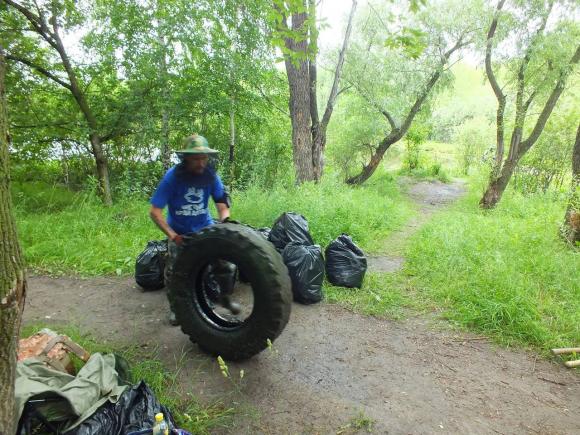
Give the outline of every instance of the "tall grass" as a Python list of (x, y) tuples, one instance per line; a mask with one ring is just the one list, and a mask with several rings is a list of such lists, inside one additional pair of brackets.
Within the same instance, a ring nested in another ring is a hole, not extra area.
[(277, 217), (285, 211), (294, 211), (302, 214), (308, 219), (311, 232), (315, 242), (324, 246), (342, 233), (347, 233), (367, 251), (376, 251), (381, 247), (383, 239), (394, 229), (399, 227), (410, 215), (411, 209), (406, 200), (402, 198), (395, 180), (387, 174), (383, 174), (362, 187), (350, 187), (335, 179), (328, 179), (320, 184), (307, 183), (301, 186), (276, 186), (270, 190), (255, 187), (234, 196), (233, 216), (237, 219), (255, 226), (271, 226)]
[(485, 212), (478, 209), (479, 189), (475, 187), (467, 197), (450, 210), (439, 215), (424, 227), (412, 240), (407, 252), (408, 262), (404, 272), (409, 275), (421, 294), (445, 309), (445, 317), (459, 325), (493, 335), (506, 344), (519, 343), (544, 348), (552, 346), (571, 345), (580, 342), (580, 254), (572, 251), (559, 240), (558, 229), (564, 214), (563, 201), (557, 201), (548, 195), (524, 197), (512, 191), (507, 192), (496, 210)]
[[(132, 273), (135, 259), (148, 240), (164, 238), (162, 234), (149, 219), (147, 202), (139, 199), (122, 201), (109, 208), (103, 207), (97, 199), (83, 194), (72, 194), (67, 190), (37, 184), (25, 186), (29, 194), (14, 194), (19, 234), (29, 266), (45, 273), (56, 274), (73, 272), (83, 275), (120, 274)], [(303, 214), (307, 217), (314, 240), (324, 246), (343, 232), (348, 233), (367, 250), (379, 249), (382, 239), (405, 221), (411, 209), (400, 195), (395, 181), (386, 174), (375, 178), (373, 182), (360, 188), (352, 188), (330, 177), (321, 184), (306, 184), (300, 187), (292, 186), (254, 187), (234, 194), (233, 218), (255, 226), (270, 226), (283, 211), (295, 211)]]

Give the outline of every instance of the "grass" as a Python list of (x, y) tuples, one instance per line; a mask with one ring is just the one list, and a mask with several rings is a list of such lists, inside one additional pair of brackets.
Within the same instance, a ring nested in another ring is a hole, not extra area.
[[(544, 349), (556, 346), (574, 345), (580, 341), (580, 256), (558, 240), (558, 229), (563, 217), (564, 200), (548, 195), (522, 196), (509, 189), (496, 210), (484, 212), (477, 205), (482, 185), (472, 179), (471, 191), (463, 200), (436, 215), (402, 247), (407, 261), (403, 271), (393, 274), (369, 273), (362, 291), (326, 286), (327, 300), (366, 314), (401, 318), (413, 311), (435, 310), (458, 326), (493, 336), (504, 345), (519, 344)], [(89, 275), (132, 273), (135, 257), (147, 240), (162, 238), (147, 216), (148, 205), (143, 201), (132, 201), (105, 208), (93, 201), (74, 197), (69, 205), (54, 211), (31, 212), (26, 205), (18, 204), (17, 214), (20, 232), (28, 262), (35, 269), (55, 273), (74, 273)], [(308, 218), (315, 241), (323, 246), (342, 232), (348, 232), (368, 252), (379, 252), (387, 235), (402, 224), (412, 214), (412, 207), (401, 197), (395, 180), (387, 174), (378, 174), (361, 188), (348, 187), (330, 177), (319, 185), (307, 184), (300, 187), (273, 186), (270, 190), (255, 188), (234, 194), (233, 217), (256, 226), (269, 226), (281, 212), (289, 210), (300, 212)]]
[(202, 435), (209, 434), (215, 429), (229, 427), (234, 413), (234, 409), (226, 408), (218, 402), (207, 405), (200, 403), (192, 394), (177, 383), (178, 371), (173, 372), (166, 370), (161, 362), (150, 352), (144, 353), (141, 349), (134, 347), (119, 348), (112, 344), (98, 341), (93, 337), (82, 332), (78, 328), (68, 325), (61, 325), (57, 327), (53, 325), (26, 325), (21, 332), (22, 337), (30, 336), (46, 326), (52, 329), (57, 329), (60, 334), (66, 335), (91, 353), (99, 352), (104, 353), (115, 353), (127, 359), (130, 365), (133, 381), (144, 380), (154, 392), (159, 401), (170, 409), (178, 427), (185, 429), (192, 433)]
[(564, 215), (563, 200), (553, 200), (547, 195), (524, 197), (512, 191), (508, 191), (497, 209), (489, 212), (481, 211), (477, 206), (480, 190), (475, 187), (468, 196), (454, 207), (431, 221), (411, 240), (407, 253), (408, 262), (405, 271), (418, 292), (444, 309), (444, 316), (455, 324), (493, 336), (505, 344), (522, 344), (544, 349), (557, 346), (571, 345), (580, 342), (580, 254), (569, 249), (559, 238), (558, 229)]
[(411, 208), (401, 194), (394, 178), (385, 173), (376, 177), (361, 187), (350, 187), (338, 180), (326, 180), (319, 184), (306, 184), (299, 187), (276, 187), (272, 190), (254, 188), (234, 196), (233, 216), (254, 226), (270, 226), (283, 211), (295, 211), (301, 213), (308, 219), (312, 235), (316, 243), (325, 246), (332, 240), (342, 233), (348, 233), (364, 249), (371, 252), (380, 249), (383, 240), (389, 233), (403, 224), (411, 214)]
[[(20, 237), (28, 265), (37, 271), (54, 275), (72, 273), (88, 276), (108, 274), (129, 274), (133, 272), (135, 258), (149, 240), (160, 239), (164, 236), (148, 218), (148, 203), (143, 200), (124, 201), (106, 209), (95, 199), (82, 194), (71, 194), (68, 190), (37, 184), (25, 187), (30, 192), (25, 195), (15, 193), (16, 214)], [(324, 246), (343, 232), (348, 233), (367, 250), (372, 251), (380, 247), (382, 239), (404, 222), (412, 211), (403, 199), (393, 178), (383, 174), (377, 177), (369, 184), (359, 188), (349, 187), (338, 181), (330, 179), (320, 184), (308, 184), (298, 187), (275, 186), (270, 190), (256, 188), (234, 193), (233, 218), (255, 226), (270, 226), (283, 211), (294, 211), (304, 214), (309, 220), (311, 232), (316, 242)], [(35, 198), (33, 207), (30, 198)]]
[(413, 290), (410, 286), (408, 278), (403, 273), (384, 273), (368, 272), (365, 278), (363, 289), (354, 289), (338, 287), (326, 284), (324, 288), (325, 296), (328, 302), (339, 304), (348, 309), (368, 315), (398, 319), (403, 319), (410, 309), (419, 308), (417, 300), (412, 297)]
[(549, 348), (570, 346), (580, 343), (580, 253), (572, 250), (559, 239), (558, 230), (564, 214), (564, 200), (550, 195), (523, 196), (509, 189), (496, 210), (482, 212), (477, 205), (481, 192), (481, 183), (473, 179), (469, 194), (453, 206), (437, 214), (405, 244), (404, 250), (406, 261), (403, 271), (392, 274), (368, 273), (362, 290), (325, 287), (328, 300), (364, 314), (394, 318), (403, 318), (411, 312), (435, 311), (456, 326), (488, 335), (504, 345), (521, 345), (536, 348), (545, 353)]

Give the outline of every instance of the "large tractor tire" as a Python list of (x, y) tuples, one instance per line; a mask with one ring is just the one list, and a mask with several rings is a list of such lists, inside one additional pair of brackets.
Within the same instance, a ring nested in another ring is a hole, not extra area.
[[(286, 267), (280, 255), (273, 246), (252, 228), (237, 224), (228, 223), (214, 225), (185, 237), (166, 279), (169, 300), (184, 333), (204, 350), (214, 355), (219, 355), (228, 360), (241, 360), (249, 358), (265, 349), (269, 341), (273, 341), (279, 336), (289, 320), (292, 299), (291, 284)], [(237, 283), (233, 288), (232, 297), (239, 288), (245, 288), (253, 300), (251, 308), (243, 319), (216, 309), (216, 300), (207, 294), (206, 274), (216, 262), (237, 265), (236, 276), (243, 275), (248, 284)]]

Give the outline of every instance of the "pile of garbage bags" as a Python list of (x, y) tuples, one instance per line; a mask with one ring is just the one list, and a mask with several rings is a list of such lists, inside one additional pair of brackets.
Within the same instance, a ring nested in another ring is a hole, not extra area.
[[(18, 424), (17, 435), (39, 433), (77, 435), (121, 435), (152, 432), (156, 414), (162, 413), (171, 434), (188, 434), (177, 427), (170, 411), (160, 403), (151, 389), (142, 381), (132, 385), (129, 364), (124, 358), (114, 354), (88, 353), (69, 338), (45, 329), (30, 337), (20, 340), (20, 344), (15, 383), (15, 419)], [(88, 357), (78, 373), (65, 367), (61, 363), (69, 352), (79, 353), (79, 349)], [(50, 339), (47, 346), (45, 338)]]
[(282, 214), (275, 222), (271, 230), (264, 228), (257, 230), (262, 234), (268, 234), (268, 239), (281, 254), (290, 274), (294, 298), (297, 302), (308, 304), (319, 302), (323, 297), (322, 287), (325, 274), (332, 285), (353, 288), (361, 288), (367, 268), (367, 261), (364, 253), (347, 234), (343, 234), (329, 244), (325, 252), (326, 262), (321, 247), (315, 244), (309, 230), (307, 219), (298, 213), (288, 212)]
[[(294, 297), (297, 302), (308, 304), (319, 302), (323, 297), (323, 283), (325, 275), (330, 283), (336, 286), (352, 288), (361, 288), (367, 268), (367, 259), (363, 252), (347, 234), (340, 235), (327, 246), (324, 255), (320, 246), (315, 243), (310, 233), (307, 219), (300, 214), (293, 212), (285, 212), (275, 221), (272, 228), (265, 227), (254, 229), (260, 235), (270, 241), (282, 256), (290, 275)], [(149, 241), (146, 247), (136, 260), (135, 278), (138, 285), (146, 290), (155, 290), (164, 287), (164, 271), (167, 252), (167, 240)], [(216, 288), (211, 270), (204, 275), (203, 283), (209, 289)], [(235, 276), (235, 269), (232, 273), (233, 280)]]

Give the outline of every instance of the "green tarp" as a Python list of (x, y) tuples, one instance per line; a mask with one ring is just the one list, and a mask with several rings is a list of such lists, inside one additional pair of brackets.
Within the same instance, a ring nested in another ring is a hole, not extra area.
[(15, 393), (16, 403), (15, 418), (19, 419), (27, 401), (31, 399), (60, 397), (65, 400), (54, 401), (36, 405), (38, 410), (50, 421), (67, 421), (66, 430), (72, 429), (93, 414), (106, 400), (115, 403), (127, 387), (119, 384), (119, 378), (115, 366), (115, 355), (94, 353), (76, 376), (53, 369), (37, 359), (31, 358), (18, 363), (15, 385)]

